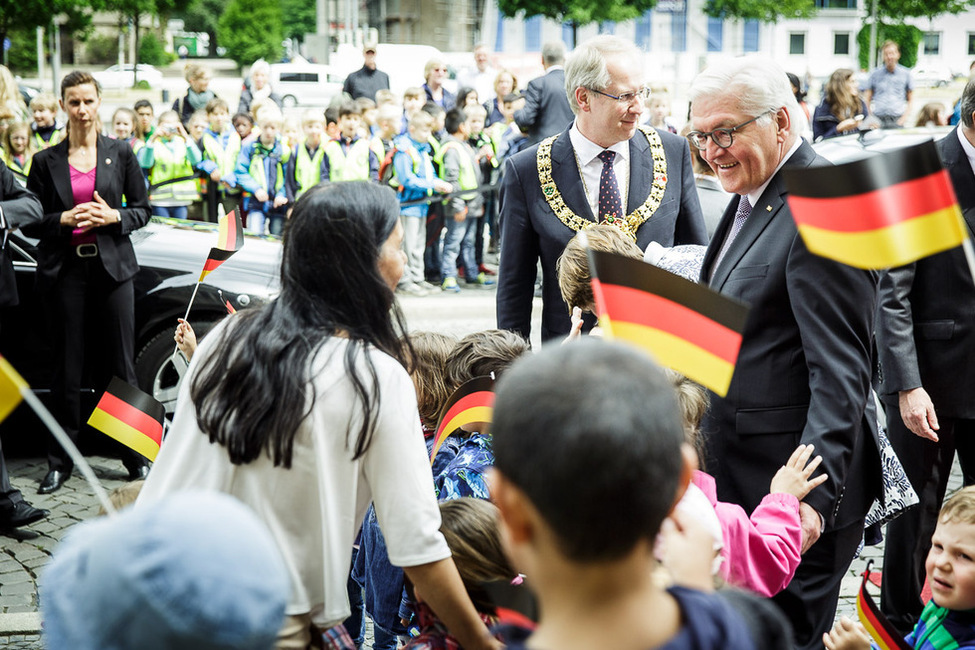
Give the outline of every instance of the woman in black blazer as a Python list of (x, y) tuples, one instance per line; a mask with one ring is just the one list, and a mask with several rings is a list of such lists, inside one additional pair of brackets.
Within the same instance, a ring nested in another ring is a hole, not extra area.
[[(69, 73), (61, 82), (61, 108), (68, 114), (68, 137), (57, 145), (35, 155), (28, 178), (28, 188), (41, 199), (44, 214), (41, 221), (22, 228), (27, 235), (39, 238), (36, 288), (44, 300), (54, 342), (56, 364), (51, 388), (56, 417), (72, 439), (77, 439), (82, 420), (80, 394), (87, 346), (90, 351), (96, 386), (106, 386), (113, 374), (136, 385), (134, 361), (134, 299), (133, 278), (139, 268), (128, 233), (146, 225), (150, 216), (144, 178), (129, 144), (99, 135), (100, 86), (89, 74), (77, 71)], [(74, 469), (70, 458), (51, 437), (48, 441), (49, 470), (37, 492), (44, 494), (58, 490)], [(119, 449), (131, 478), (143, 478), (147, 471), (146, 460), (127, 448)]]

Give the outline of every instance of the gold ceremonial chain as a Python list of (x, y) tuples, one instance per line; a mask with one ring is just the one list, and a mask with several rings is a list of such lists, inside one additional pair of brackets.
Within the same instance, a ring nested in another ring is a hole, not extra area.
[[(607, 219), (603, 221), (618, 227), (635, 241), (639, 227), (653, 215), (661, 203), (667, 185), (667, 164), (662, 144), (658, 134), (654, 129), (642, 125), (638, 127), (647, 139), (654, 162), (654, 176), (650, 191), (644, 203), (623, 219)], [(539, 145), (537, 153), (537, 168), (543, 196), (556, 216), (568, 227), (575, 232), (593, 225), (593, 222), (577, 215), (567, 206), (552, 177), (551, 147), (558, 135), (543, 140)]]

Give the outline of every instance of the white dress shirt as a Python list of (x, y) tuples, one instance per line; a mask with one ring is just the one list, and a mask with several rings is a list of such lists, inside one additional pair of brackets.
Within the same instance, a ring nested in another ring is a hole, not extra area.
[[(584, 136), (579, 130), (575, 121), (569, 131), (570, 141), (576, 156), (582, 178), (587, 200), (594, 215), (598, 215), (598, 207), (599, 187), (603, 164), (598, 155), (605, 149)], [(616, 175), (625, 217), (627, 203), (629, 175), (629, 140), (624, 140), (607, 148), (617, 154), (614, 159), (613, 168)]]

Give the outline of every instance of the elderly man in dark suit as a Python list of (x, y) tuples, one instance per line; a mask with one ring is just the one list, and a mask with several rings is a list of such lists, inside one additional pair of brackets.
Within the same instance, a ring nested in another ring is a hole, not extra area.
[[(9, 307), (18, 304), (18, 295), (14, 267), (8, 251), (7, 240), (9, 232), (26, 224), (39, 221), (42, 216), (41, 202), (35, 196), (18, 183), (13, 173), (0, 161), (0, 237), (3, 241), (0, 245), (0, 307)], [(48, 516), (49, 512), (32, 506), (24, 500), (19, 490), (14, 489), (10, 482), (3, 454), (0, 447), (0, 531), (28, 525)]]
[(566, 95), (564, 70), (565, 46), (561, 41), (545, 43), (542, 49), (542, 58), (545, 74), (529, 82), (524, 92), (525, 106), (514, 113), (514, 120), (521, 129), (528, 131), (528, 144), (533, 145), (550, 136), (560, 133), (570, 125), (573, 120), (573, 113)]
[[(882, 277), (877, 332), (883, 378), (881, 390), (887, 409), (889, 438), (921, 500), (919, 507), (907, 511), (889, 524), (883, 566), (897, 569), (884, 572), (881, 607), (893, 625), (905, 632), (913, 628), (923, 607), (920, 596), (925, 577), (925, 563), (956, 450), (963, 470), (965, 485), (975, 483), (975, 400), (971, 394), (975, 381), (975, 285), (962, 248), (955, 248), (889, 271)], [(975, 232), (975, 80), (968, 82), (961, 99), (961, 124), (938, 143), (939, 153), (951, 179), (969, 230)]]
[(542, 340), (566, 335), (570, 327), (569, 308), (561, 298), (556, 275), (556, 262), (574, 233), (598, 221), (618, 226), (644, 248), (653, 240), (664, 246), (679, 244), (704, 244), (707, 240), (686, 141), (672, 134), (638, 126), (647, 90), (643, 84), (640, 53), (631, 43), (614, 36), (598, 36), (577, 47), (566, 64), (566, 90), (577, 118), (569, 129), (513, 156), (506, 162), (500, 194), (501, 253), (497, 302), (498, 326), (529, 337), (536, 265), (540, 258), (543, 276)]
[(793, 623), (797, 648), (822, 648), (822, 634), (832, 626), (840, 584), (861, 540), (866, 512), (881, 488), (875, 416), (866, 412), (870, 392), (872, 340), (878, 275), (812, 255), (800, 239), (786, 199), (786, 188), (779, 171), (783, 166), (804, 167), (826, 164), (797, 133), (799, 109), (783, 70), (772, 61), (749, 58), (729, 61), (702, 72), (691, 86), (691, 143), (699, 148), (726, 191), (736, 195), (721, 219), (705, 256), (701, 280), (720, 292), (751, 305), (735, 372), (726, 398), (711, 394), (711, 408), (704, 423), (708, 469), (716, 478), (718, 499), (739, 504), (750, 513), (768, 492), (771, 478), (800, 443), (814, 445), (828, 479), (800, 504), (804, 557), (792, 582), (774, 599)]

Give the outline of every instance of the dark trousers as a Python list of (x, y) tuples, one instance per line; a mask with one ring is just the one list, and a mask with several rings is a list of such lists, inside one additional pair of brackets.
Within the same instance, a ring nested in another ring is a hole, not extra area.
[(776, 595), (773, 600), (792, 623), (796, 648), (822, 650), (822, 635), (832, 628), (842, 580), (845, 576), (862, 538), (864, 518), (839, 529), (825, 532), (803, 557), (794, 578), (783, 592)]
[[(91, 365), (93, 385), (100, 390), (105, 388), (113, 374), (133, 385), (137, 384), (134, 362), (134, 289), (132, 279), (117, 283), (105, 271), (100, 257), (78, 258), (72, 248), (66, 256), (57, 281), (48, 297), (48, 317), (54, 339), (55, 359), (62, 362), (55, 365), (52, 386), (52, 398), (55, 416), (69, 437), (77, 444), (79, 431), (83, 421), (81, 410), (81, 392), (86, 361)], [(52, 436), (48, 435), (47, 445), (49, 469), (70, 472), (74, 466), (68, 455)], [(146, 459), (129, 448), (118, 444), (118, 454), (129, 471), (146, 464)], [(86, 359), (86, 347), (93, 358)]]
[(438, 284), (443, 280), (441, 276), (442, 256), (442, 245), (441, 236), (445, 225), (444, 208), (442, 203), (432, 203), (426, 218), (426, 241), (424, 255), (424, 274), (427, 281)]
[(881, 593), (881, 609), (895, 627), (904, 634), (912, 630), (922, 611), (921, 591), (925, 580), (925, 562), (946, 490), (956, 450), (962, 467), (965, 486), (975, 483), (975, 420), (947, 418), (939, 418), (938, 443), (924, 439), (905, 428), (896, 399), (886, 402), (889, 439), (919, 497), (919, 504), (903, 513), (887, 525)]

